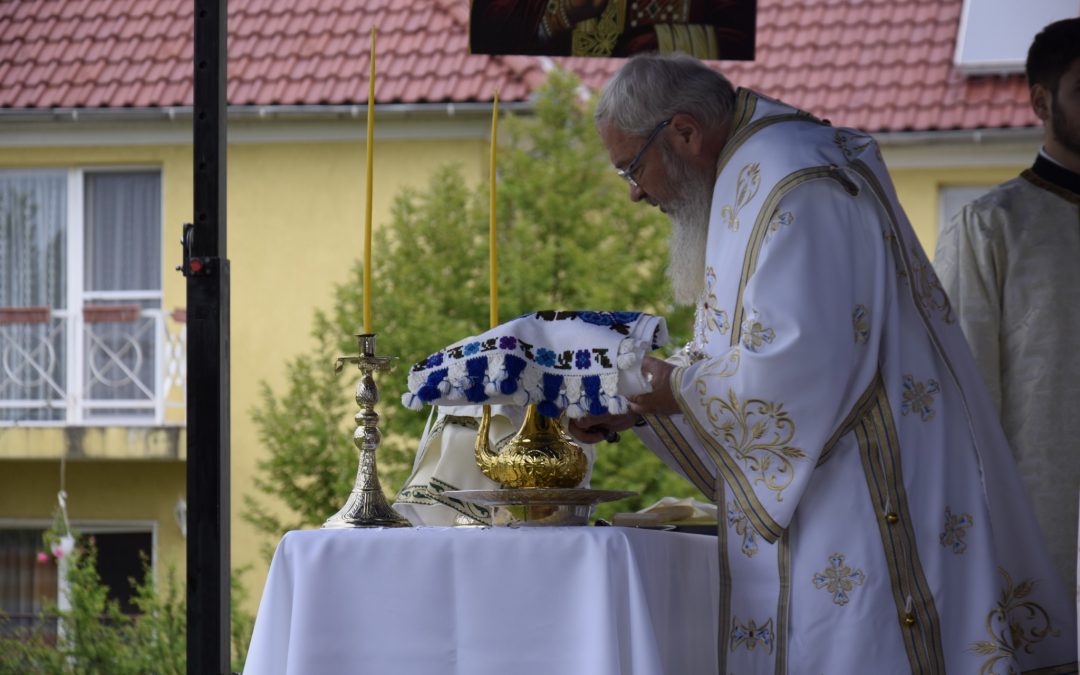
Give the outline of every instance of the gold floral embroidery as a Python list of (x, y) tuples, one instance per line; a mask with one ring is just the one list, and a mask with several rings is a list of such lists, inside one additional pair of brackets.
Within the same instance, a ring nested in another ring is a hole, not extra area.
[(727, 334), (730, 330), (730, 322), (727, 312), (718, 309), (719, 303), (715, 292), (715, 288), (717, 280), (715, 271), (710, 265), (706, 270), (706, 284), (705, 297), (702, 307), (702, 319), (705, 325), (701, 337), (703, 343), (708, 343), (708, 332), (713, 331), (718, 332), (721, 336)]
[(922, 421), (929, 421), (937, 414), (932, 407), (934, 402), (933, 395), (939, 393), (940, 389), (939, 384), (933, 379), (928, 379), (925, 383), (915, 381), (911, 374), (903, 375), (902, 414), (906, 415), (917, 412), (920, 414)]
[(912, 288), (917, 300), (924, 310), (940, 313), (943, 321), (948, 324), (954, 323), (955, 319), (952, 312), (950, 301), (936, 274), (918, 247), (912, 247)]
[(849, 602), (849, 593), (857, 586), (861, 586), (865, 581), (865, 573), (859, 569), (853, 569), (845, 563), (845, 556), (839, 553), (833, 553), (829, 558), (830, 566), (823, 571), (815, 574), (812, 581), (814, 586), (819, 589), (823, 588), (833, 596), (832, 601), (836, 604), (842, 606)]
[(760, 643), (771, 655), (773, 648), (775, 637), (773, 629), (773, 621), (771, 617), (761, 626), (757, 626), (753, 618), (745, 625), (740, 623), (737, 616), (733, 615), (732, 622), (731, 638), (730, 642), (732, 650), (743, 645), (749, 651), (753, 651)]
[(776, 501), (782, 501), (784, 491), (794, 479), (793, 460), (805, 459), (805, 452), (799, 448), (788, 445), (794, 435), (795, 425), (781, 404), (755, 399), (740, 402), (734, 390), (730, 388), (727, 400), (720, 397), (704, 398), (707, 388), (699, 379), (698, 388), (713, 435), (736, 460), (742, 463), (749, 474), (756, 474), (754, 482), (763, 484), (768, 489), (776, 493)]
[[(703, 378), (705, 376), (718, 377), (730, 377), (736, 374), (740, 363), (741, 353), (740, 349), (736, 347), (731, 349), (703, 368), (700, 374)], [(704, 394), (707, 388), (699, 379), (699, 385), (698, 392)]]
[(1014, 587), (1010, 575), (999, 566), (998, 571), (1004, 578), (1005, 586), (1000, 600), (987, 616), (986, 629), (991, 639), (986, 641), (976, 641), (970, 645), (969, 651), (990, 657), (980, 668), (979, 675), (997, 675), (996, 669), (999, 664), (1005, 667), (1004, 673), (1015, 673), (1014, 653), (1022, 649), (1025, 653), (1032, 654), (1032, 646), (1047, 638), (1060, 636), (1060, 630), (1054, 628), (1049, 614), (1042, 606), (1031, 600), (1023, 600), (1035, 590), (1037, 582), (1033, 579), (1024, 580)]
[(861, 304), (857, 304), (854, 309), (852, 319), (854, 331), (854, 340), (856, 344), (864, 344), (868, 343), (870, 330), (869, 319), (870, 312), (868, 308)]
[(760, 186), (759, 163), (751, 163), (746, 165), (741, 169), (737, 179), (735, 201), (734, 205), (725, 205), (721, 211), (721, 218), (733, 232), (738, 230), (739, 224), (738, 214), (755, 196)]
[(792, 224), (794, 219), (793, 214), (789, 211), (782, 212), (778, 210), (773, 215), (769, 222), (763, 243), (768, 243), (774, 234), (781, 228)]
[(755, 309), (752, 316), (744, 319), (742, 323), (741, 342), (747, 349), (753, 352), (757, 352), (763, 344), (770, 343), (774, 340), (775, 334), (774, 330), (770, 327), (765, 327), (758, 319), (758, 313)]
[(834, 144), (839, 148), (846, 159), (850, 161), (863, 152), (867, 147), (871, 145), (872, 140), (864, 136), (857, 136), (839, 131), (837, 131), (834, 137)]
[(950, 507), (946, 506), (944, 531), (938, 536), (942, 547), (949, 548), (955, 554), (960, 555), (967, 549), (967, 544), (964, 540), (968, 529), (973, 523), (972, 515), (965, 513), (957, 515), (952, 514)]
[(741, 552), (748, 557), (753, 557), (758, 551), (758, 545), (756, 541), (756, 534), (747, 517), (740, 507), (739, 508), (736, 502), (729, 502), (727, 506), (727, 517), (729, 526), (734, 528), (737, 535), (742, 536)]

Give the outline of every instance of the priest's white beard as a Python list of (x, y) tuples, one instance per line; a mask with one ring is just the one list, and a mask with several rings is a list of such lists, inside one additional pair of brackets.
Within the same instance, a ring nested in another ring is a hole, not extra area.
[(668, 177), (676, 191), (676, 196), (662, 206), (672, 222), (672, 231), (669, 243), (669, 265), (667, 271), (675, 302), (681, 305), (694, 305), (704, 292), (706, 249), (713, 183), (714, 178), (704, 173), (699, 173), (683, 162), (669, 156), (665, 147), (664, 162)]

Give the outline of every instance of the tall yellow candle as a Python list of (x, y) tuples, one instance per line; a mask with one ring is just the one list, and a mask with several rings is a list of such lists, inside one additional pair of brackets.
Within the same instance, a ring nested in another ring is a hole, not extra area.
[(490, 304), (489, 313), (490, 325), (493, 329), (498, 325), (497, 260), (496, 219), (496, 160), (498, 113), (498, 89), (494, 92), (491, 135), (489, 178), (490, 182), (489, 197), (490, 201), (489, 230), (489, 272)]
[(376, 32), (373, 26), (371, 34), (369, 90), (367, 114), (366, 157), (366, 206), (364, 230), (363, 289), (363, 333), (371, 333), (373, 329), (371, 314), (371, 308), (372, 284), (371, 280), (372, 222), (373, 160), (373, 135), (375, 88), (375, 50)]

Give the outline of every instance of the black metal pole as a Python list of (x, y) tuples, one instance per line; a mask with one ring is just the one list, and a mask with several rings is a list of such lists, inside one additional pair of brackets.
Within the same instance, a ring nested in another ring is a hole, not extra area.
[(230, 429), (229, 267), (226, 243), (226, 166), (227, 0), (195, 0), (194, 43), (194, 224), (184, 225), (184, 273), (187, 281), (188, 379), (187, 408), (187, 674), (202, 675), (229, 673), (230, 631), (229, 593), (230, 589), (230, 497), (229, 493)]

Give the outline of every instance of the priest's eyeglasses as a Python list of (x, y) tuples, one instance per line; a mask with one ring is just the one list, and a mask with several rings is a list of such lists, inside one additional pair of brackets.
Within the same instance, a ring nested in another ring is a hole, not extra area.
[(620, 169), (616, 169), (617, 174), (622, 178), (634, 189), (642, 189), (633, 176), (633, 174), (638, 170), (640, 161), (643, 155), (664, 128), (671, 124), (673, 118), (669, 118), (660, 122), (651, 132), (644, 143), (636, 154), (624, 168)]

